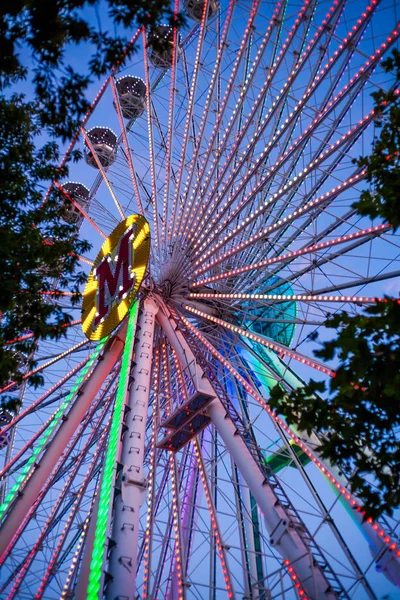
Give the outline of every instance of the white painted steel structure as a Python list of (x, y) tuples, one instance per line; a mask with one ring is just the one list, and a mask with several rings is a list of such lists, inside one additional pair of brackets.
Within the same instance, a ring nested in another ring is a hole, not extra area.
[[(352, 493), (346, 473), (320, 459), (317, 437), (288, 428), (283, 415), (275, 415), (267, 405), (271, 387), (277, 383), (291, 391), (311, 377), (329, 380), (336, 366), (315, 359), (313, 333), (326, 340), (332, 334), (324, 327), (328, 315), (343, 310), (353, 315), (382, 296), (398, 297), (400, 240), (390, 225), (358, 216), (352, 206), (366, 185), (365, 171), (352, 160), (369, 152), (376, 129), (371, 92), (394, 88), (381, 63), (398, 44), (400, 11), (395, 0), (204, 0), (174, 4), (174, 11), (188, 6), (189, 19), (179, 32), (166, 26), (158, 30), (167, 47), (154, 46), (154, 32), (137, 31), (132, 38), (139, 51), (104, 83), (80, 128), (76, 143), (91, 159), (71, 167), (70, 178), (91, 191), (84, 204), (73, 203), (79, 235), (93, 241), (93, 252), (81, 261), (88, 274), (100, 246), (123, 218), (138, 212), (151, 226), (151, 256), (146, 276), (130, 314), (106, 341), (88, 343), (81, 330), (79, 308), (64, 340), (38, 342), (36, 357), (45, 382), (36, 390), (9, 382), (7, 390), (22, 398), (21, 412), (1, 430), (0, 495), (0, 597), (9, 600), (30, 598), (217, 600), (224, 598), (257, 600), (397, 598), (400, 581), (400, 548), (397, 513), (374, 522), (363, 518), (365, 508)], [(68, 297), (49, 298), (49, 302), (68, 303)], [(90, 140), (91, 130), (109, 133)]]

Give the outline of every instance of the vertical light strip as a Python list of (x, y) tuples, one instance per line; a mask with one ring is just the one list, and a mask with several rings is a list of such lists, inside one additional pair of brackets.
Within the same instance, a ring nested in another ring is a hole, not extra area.
[(97, 462), (100, 455), (104, 449), (105, 440), (108, 433), (111, 419), (111, 416), (105, 426), (98, 442), (98, 446), (92, 458), (81, 485), (76, 493), (76, 497), (62, 531), (58, 539), (57, 544), (49, 561), (47, 567), (36, 594), (33, 600), (40, 600), (43, 596), (44, 591), (48, 584), (52, 573), (55, 567), (64, 543), (78, 513), (82, 500), (97, 466)]
[(179, 502), (178, 497), (179, 492), (178, 487), (178, 480), (175, 457), (171, 451), (169, 454), (169, 464), (171, 481), (172, 499), (172, 503), (173, 525), (175, 541), (175, 566), (177, 581), (177, 592), (178, 600), (184, 600), (183, 587), (182, 555), (180, 528)]
[[(189, 137), (190, 127), (193, 115), (197, 85), (201, 64), (200, 60), (202, 55), (204, 39), (206, 32), (206, 25), (208, 16), (209, 0), (204, 0), (202, 16), (199, 31), (193, 71), (191, 75), (191, 83), (186, 112), (186, 117), (183, 134), (177, 178), (173, 200), (173, 206), (171, 214), (172, 222), (177, 224), (176, 230), (179, 234), (179, 228), (183, 214), (183, 206), (179, 201), (183, 174), (185, 167), (185, 160), (187, 156), (187, 149)], [(175, 222), (175, 218), (178, 214), (180, 216), (179, 220)]]
[(156, 460), (156, 438), (159, 397), (159, 350), (157, 347), (154, 357), (154, 368), (153, 375), (154, 379), (153, 386), (152, 428), (151, 434), (150, 449), (148, 481), (148, 500), (146, 526), (144, 538), (144, 560), (143, 583), (142, 596), (143, 600), (148, 599), (149, 590), (150, 568), (151, 553), (152, 519), (154, 503), (155, 480)]
[(93, 500), (89, 512), (82, 526), (82, 532), (77, 545), (75, 551), (64, 585), (60, 598), (60, 600), (67, 598), (70, 590), (69, 587), (76, 570), (77, 566), (77, 562), (79, 558), (84, 543), (87, 535), (87, 531), (89, 526), (91, 517), (93, 512), (93, 508), (95, 503), (97, 494), (97, 489), (93, 498)]
[(210, 516), (211, 526), (217, 548), (218, 555), (220, 560), (222, 571), (228, 598), (233, 598), (233, 589), (229, 570), (226, 562), (224, 549), (222, 543), (222, 537), (217, 518), (215, 507), (211, 497), (211, 493), (201, 453), (200, 445), (196, 437), (192, 441), (194, 446), (197, 463)]
[[(176, 85), (176, 75), (179, 47), (179, 35), (176, 25), (173, 29), (173, 48), (171, 68), (169, 109), (168, 114), (167, 140), (165, 174), (164, 195), (161, 229), (161, 243), (166, 240), (165, 238), (167, 231), (168, 209), (170, 193), (170, 188), (172, 173), (172, 155), (174, 136), (174, 115), (175, 107)], [(174, 0), (174, 20), (176, 21), (179, 8), (179, 0)]]
[[(189, 216), (190, 212), (196, 212), (196, 199), (203, 194), (198, 193), (200, 185), (204, 183), (207, 177), (209, 177), (209, 173), (205, 176), (206, 167), (223, 120), (224, 115), (227, 108), (231, 93), (234, 86), (235, 80), (249, 37), (253, 29), (253, 24), (260, 4), (259, 0), (254, 0), (252, 6), (244, 34), (234, 62), (222, 102), (213, 128), (208, 138), (208, 142), (196, 180), (192, 188), (190, 196), (185, 198), (185, 212), (183, 216), (185, 220)], [(267, 31), (268, 36), (263, 39), (264, 46), (265, 45), (273, 27), (273, 19), (277, 17), (278, 13), (279, 3), (275, 11), (269, 27)], [(262, 56), (262, 52), (257, 55), (253, 64), (257, 65)], [(238, 100), (244, 100), (244, 92), (242, 95), (242, 90)], [(203, 214), (203, 210), (198, 212)], [(235, 111), (238, 106), (236, 103)]]
[[(228, 46), (227, 39), (232, 20), (233, 12), (236, 5), (236, 0), (230, 0), (226, 15), (224, 26), (220, 39), (219, 47), (215, 61), (212, 75), (203, 107), (203, 111), (197, 135), (197, 140), (203, 139), (204, 134), (211, 106), (211, 102), (213, 98), (221, 68), (223, 56), (225, 51)], [(189, 163), (187, 170), (187, 177), (183, 193), (183, 200), (186, 207), (189, 192), (195, 171), (195, 167), (200, 155), (201, 144), (198, 141), (195, 146), (195, 151)], [(187, 232), (188, 224), (183, 231)]]
[(27, 482), (33, 472), (33, 468), (38, 456), (44, 448), (54, 430), (59, 423), (66, 409), (71, 402), (79, 388), (82, 382), (103, 348), (108, 338), (108, 337), (102, 339), (98, 344), (87, 364), (78, 378), (72, 389), (64, 401), (52, 417), (47, 430), (33, 451), (31, 456), (24, 466), (14, 485), (6, 496), (0, 507), (0, 519), (2, 518), (13, 500), (14, 500), (23, 484)]
[(157, 184), (157, 179), (155, 166), (154, 143), (153, 136), (152, 115), (151, 92), (151, 86), (149, 70), (148, 57), (147, 38), (145, 29), (143, 26), (142, 31), (143, 49), (144, 69), (145, 73), (146, 93), (147, 123), (148, 133), (149, 151), (150, 165), (151, 181), (152, 197), (151, 199), (153, 211), (153, 221), (155, 245), (155, 251), (158, 252), (159, 246), (158, 213)]
[(87, 599), (98, 600), (99, 596), (107, 538), (107, 530), (113, 494), (113, 487), (115, 476), (115, 468), (120, 437), (121, 424), (131, 363), (131, 358), (138, 311), (138, 302), (135, 302), (130, 311), (127, 331), (122, 360), (120, 376), (117, 392), (109, 438), (105, 459), (99, 499), (99, 504), (90, 570), (87, 594)]
[[(201, 452), (201, 447), (197, 437), (192, 440), (195, 452), (197, 464), (202, 482), (205, 496), (210, 516), (211, 525), (215, 541), (227, 592), (228, 598), (233, 598), (234, 595), (230, 572), (228, 568), (225, 554), (225, 550), (222, 544), (222, 537), (218, 521), (215, 507), (213, 502), (209, 485)], [(187, 392), (179, 360), (175, 350), (173, 350), (173, 357), (178, 377), (179, 384), (181, 388), (183, 397), (186, 402), (187, 398)]]
[[(171, 559), (170, 574), (172, 577), (176, 576), (177, 592), (177, 596), (178, 600), (184, 600), (183, 577), (183, 563), (181, 525), (179, 499), (179, 488), (180, 486), (175, 454), (172, 452), (169, 453), (169, 470), (171, 483), (172, 503), (171, 507), (175, 542), (173, 555)], [(171, 380), (167, 348), (166, 344), (163, 344), (162, 349), (163, 371), (163, 383), (166, 389), (166, 395), (165, 412), (167, 419), (173, 410), (173, 400), (171, 390)], [(165, 597), (169, 597), (169, 591), (167, 587)]]

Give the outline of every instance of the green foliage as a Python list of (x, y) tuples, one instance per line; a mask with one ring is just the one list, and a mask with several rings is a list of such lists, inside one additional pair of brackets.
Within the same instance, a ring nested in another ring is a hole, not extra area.
[[(62, 203), (57, 192), (53, 192), (44, 204), (43, 196), (51, 182), (66, 178), (69, 164), (59, 170), (60, 154), (58, 143), (72, 138), (89, 106), (85, 93), (91, 82), (130, 55), (135, 48), (125, 49), (137, 26), (157, 24), (161, 17), (181, 24), (181, 16), (175, 18), (169, 11), (169, 0), (106, 0), (103, 4), (98, 0), (3, 0), (0, 4), (0, 232), (1, 236), (0, 265), (2, 276), (0, 293), (0, 388), (12, 379), (20, 383), (24, 373), (36, 364), (32, 358), (39, 338), (57, 339), (66, 334), (66, 326), (71, 320), (71, 311), (61, 306), (58, 299), (45, 294), (53, 289), (57, 281), (57, 289), (74, 292), (73, 302), (79, 298), (78, 288), (86, 277), (79, 267), (77, 255), (87, 251), (90, 244), (78, 240), (75, 228), (62, 221)], [(77, 70), (70, 64), (71, 53), (78, 45), (80, 53), (88, 58)], [(15, 394), (2, 395), (0, 406), (16, 410)], [(108, 9), (107, 21), (113, 33), (100, 29), (98, 16), (100, 4), (103, 16)], [(28, 339), (14, 343), (26, 330), (34, 335)], [(41, 384), (41, 375), (30, 377), (29, 384)], [(75, 151), (71, 160), (78, 160), (82, 153)]]
[(400, 52), (395, 48), (391, 57), (382, 63), (386, 70), (394, 75), (394, 82), (390, 92), (386, 93), (381, 90), (372, 95), (376, 103), (375, 111), (378, 117), (375, 123), (379, 131), (379, 136), (374, 141), (372, 153), (366, 157), (362, 157), (357, 161), (358, 165), (367, 169), (366, 179), (370, 184), (369, 189), (364, 191), (361, 195), (360, 200), (353, 205), (359, 214), (373, 218), (380, 217), (386, 222), (391, 224), (395, 231), (400, 225), (400, 94), (396, 93), (400, 85)]
[[(335, 315), (325, 323), (326, 327), (337, 331), (337, 336), (324, 344), (314, 354), (326, 361), (334, 358), (338, 360), (336, 375), (328, 385), (312, 380), (303, 387), (289, 393), (277, 385), (271, 391), (271, 406), (303, 431), (314, 431), (321, 440), (321, 456), (340, 468), (349, 479), (352, 489), (365, 503), (368, 515), (375, 517), (384, 512), (391, 514), (400, 504), (400, 446), (399, 442), (400, 408), (398, 397), (400, 386), (400, 301), (388, 299), (370, 306), (361, 314), (350, 316), (344, 312)], [(381, 91), (374, 94), (380, 135), (374, 140), (371, 156), (360, 158), (358, 164), (367, 170), (366, 178), (370, 185), (369, 190), (363, 192), (359, 201), (353, 205), (359, 214), (379, 219), (391, 224), (394, 230), (400, 226), (400, 99), (395, 92), (400, 82), (400, 52), (394, 49), (392, 56), (383, 63), (386, 70), (394, 75), (394, 83), (388, 94)]]
[(303, 387), (288, 394), (276, 385), (271, 392), (271, 406), (286, 417), (289, 423), (294, 423), (303, 431), (316, 431), (321, 437), (321, 455), (339, 466), (350, 478), (353, 491), (365, 501), (369, 515), (376, 515), (385, 510), (389, 512), (400, 503), (400, 447), (398, 441), (398, 432), (400, 425), (400, 406), (398, 400), (398, 391), (400, 387), (400, 301), (387, 300), (367, 307), (363, 315), (351, 316), (344, 312), (335, 315), (327, 321), (326, 326), (338, 332), (337, 337), (323, 344), (315, 354), (324, 360), (339, 359), (339, 366), (329, 384), (312, 380)]

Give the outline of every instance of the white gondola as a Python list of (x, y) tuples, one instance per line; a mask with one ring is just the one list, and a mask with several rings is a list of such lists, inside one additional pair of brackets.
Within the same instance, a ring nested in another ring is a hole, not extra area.
[[(184, 8), (189, 17), (197, 21), (201, 21), (205, 4), (205, 0), (184, 0)], [(216, 13), (219, 7), (219, 0), (210, 0), (208, 7), (208, 20), (210, 20)]]
[(67, 182), (62, 186), (67, 195), (64, 196), (63, 204), (64, 210), (62, 218), (66, 222), (73, 225), (77, 225), (81, 223), (83, 216), (76, 205), (68, 199), (71, 198), (74, 202), (78, 204), (86, 211), (90, 201), (90, 192), (88, 188), (79, 182)]
[(131, 75), (126, 75), (116, 80), (116, 87), (117, 91), (122, 115), (125, 119), (132, 120), (141, 116), (145, 109), (146, 105), (146, 85), (142, 78)]
[(114, 161), (116, 156), (117, 140), (117, 136), (110, 128), (104, 127), (94, 127), (87, 132), (87, 136), (96, 156), (94, 156), (90, 147), (85, 139), (84, 145), (85, 159), (88, 164), (98, 169), (97, 159), (102, 167), (105, 168), (109, 167)]
[[(148, 43), (149, 59), (155, 68), (169, 68), (171, 65), (173, 57), (173, 28), (168, 25), (160, 25), (151, 31), (148, 37)], [(182, 52), (181, 45), (181, 40), (179, 32), (177, 36), (178, 43), (177, 60)]]

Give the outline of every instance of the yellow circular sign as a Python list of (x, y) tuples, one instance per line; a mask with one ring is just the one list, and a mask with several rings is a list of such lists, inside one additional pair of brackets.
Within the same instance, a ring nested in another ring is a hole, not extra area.
[(85, 334), (90, 340), (100, 340), (113, 331), (125, 317), (132, 303), (136, 296), (146, 271), (150, 250), (150, 226), (144, 217), (140, 215), (131, 215), (118, 225), (104, 243), (95, 261), (87, 282), (83, 296), (82, 317), (82, 327)]

